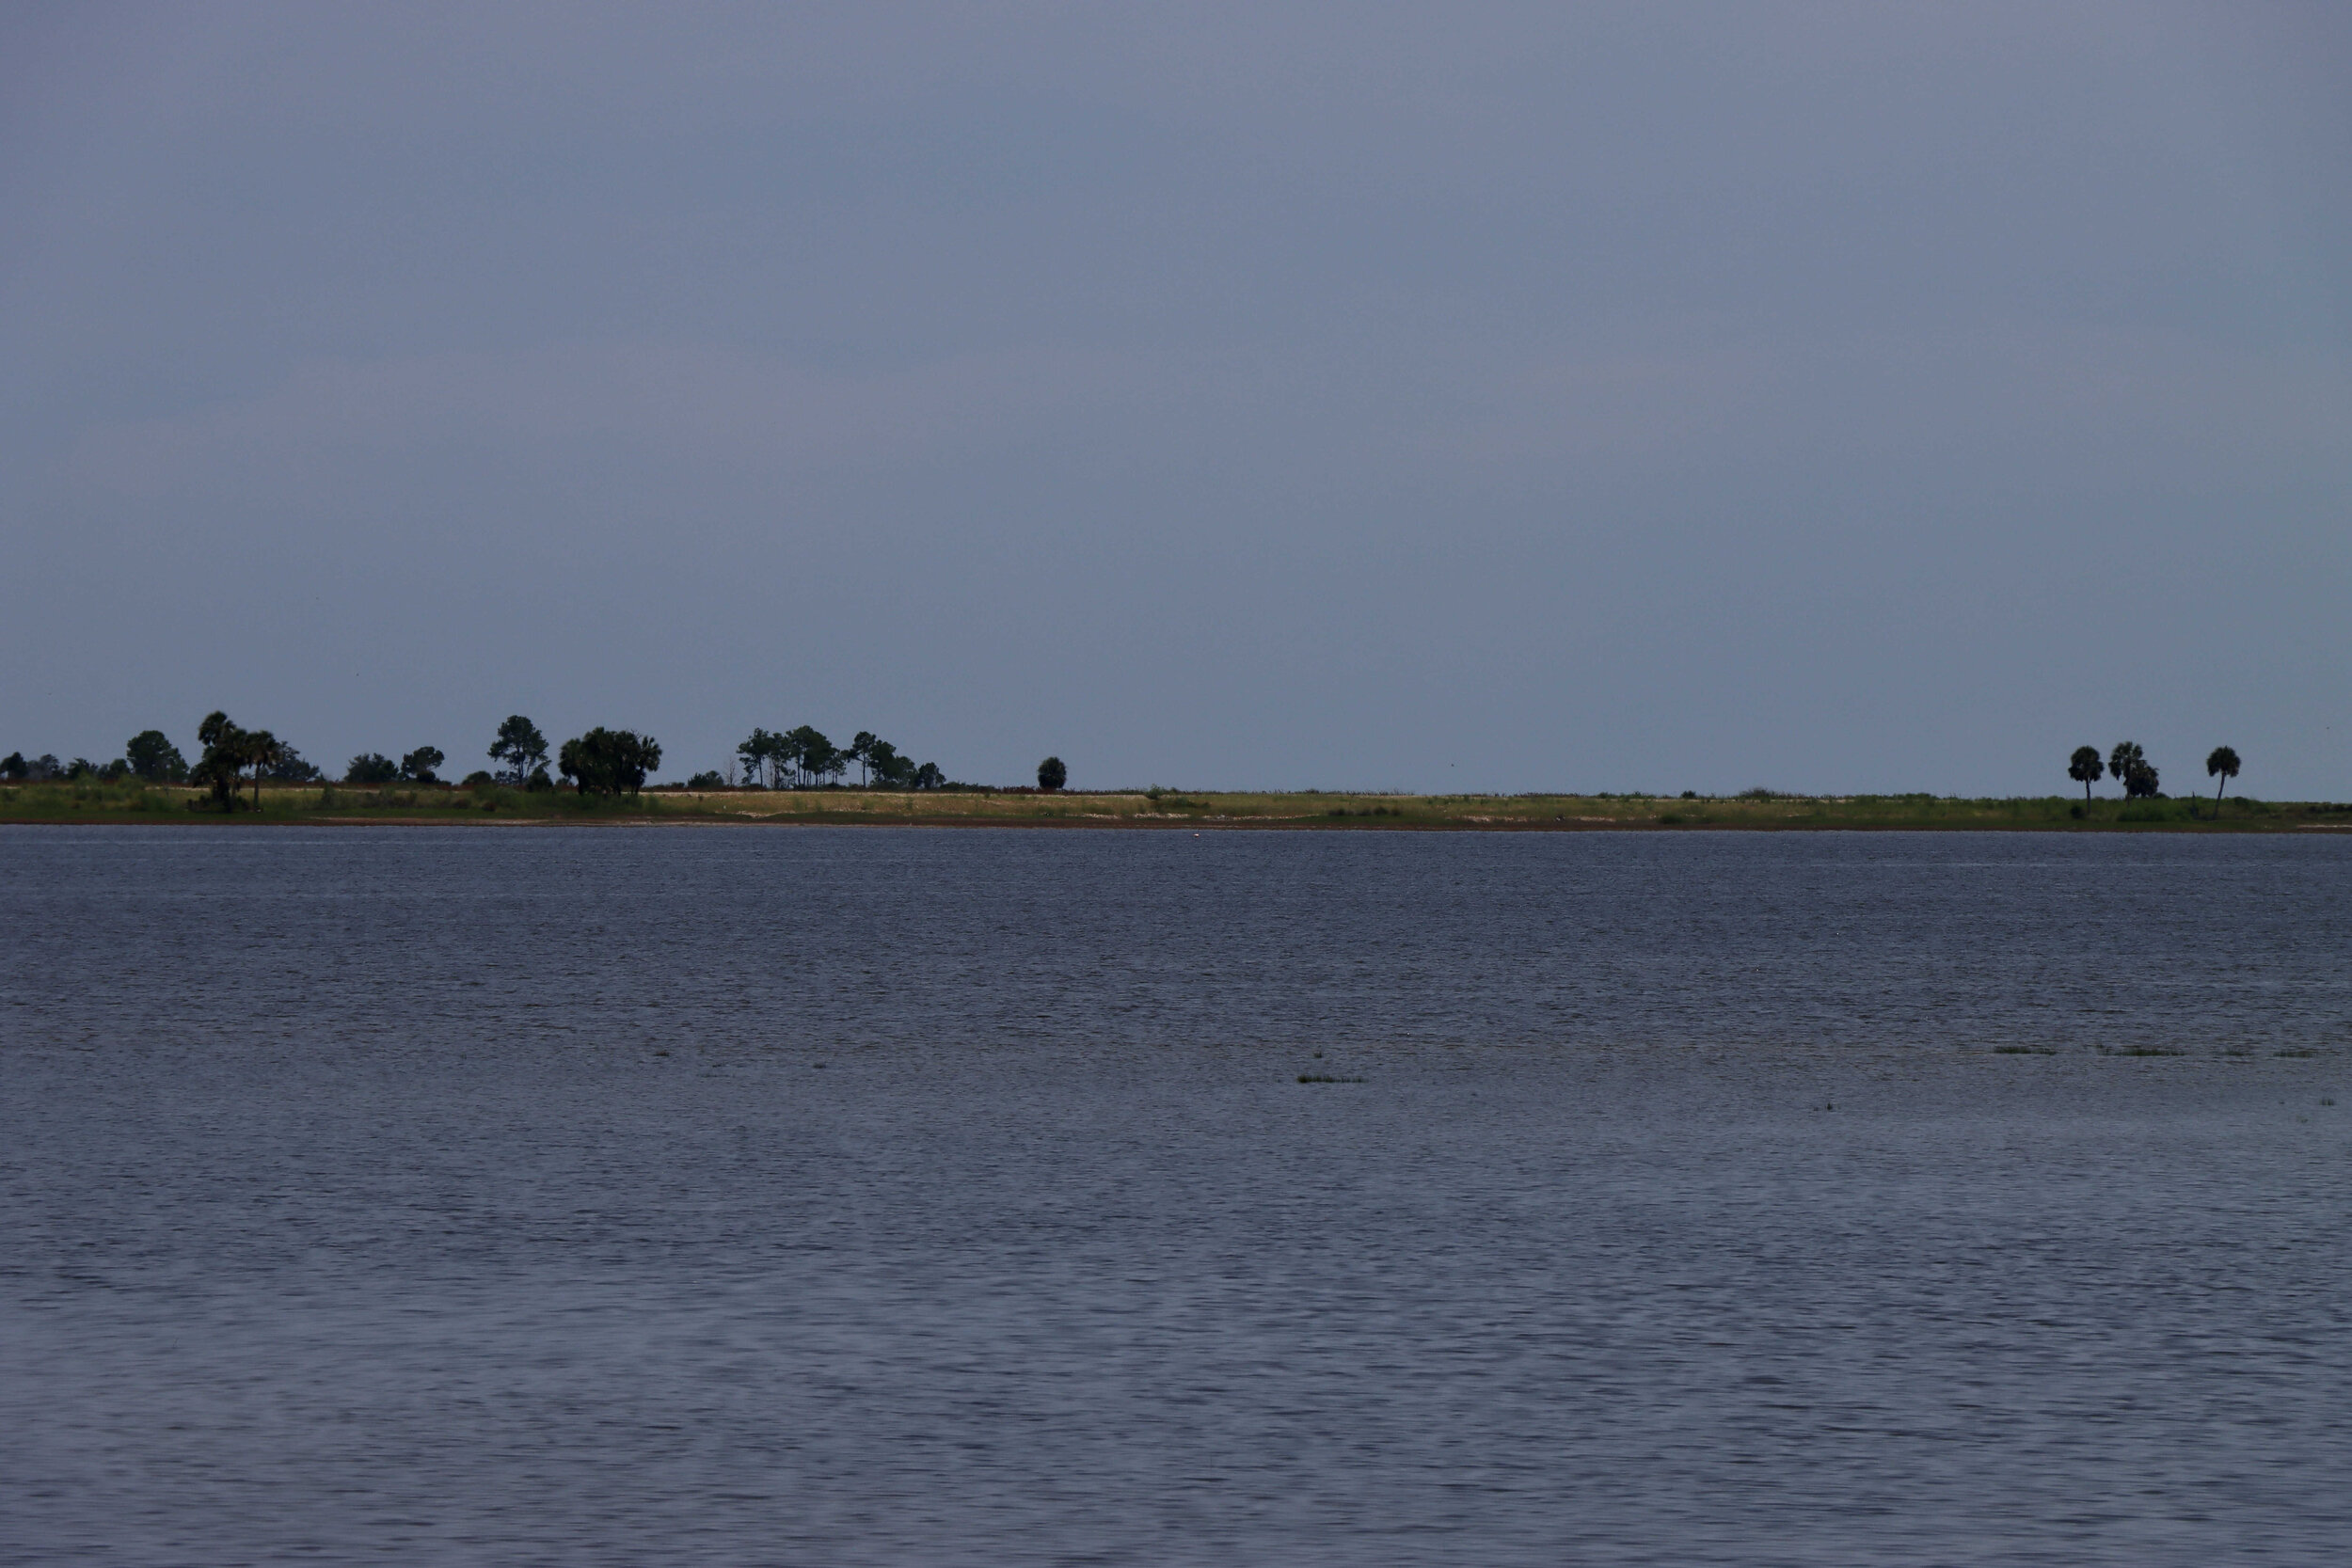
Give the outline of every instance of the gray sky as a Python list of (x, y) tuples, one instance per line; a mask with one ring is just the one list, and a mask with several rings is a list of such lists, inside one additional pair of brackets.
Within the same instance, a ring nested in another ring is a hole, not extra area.
[(2074, 745), (2138, 738), (2179, 793), (2217, 742), (2236, 745), (2251, 794), (2352, 798), (2352, 26), (2340, 8), (2130, 6), (1288, 7), (9, 7), (0, 17), (0, 748), (107, 757), (150, 724), (183, 745), (216, 705), (337, 770), (353, 752), (438, 744), (463, 772), (517, 709), (559, 738), (598, 722), (653, 731), (675, 775), (719, 765), (753, 724), (875, 730), (957, 777), (1016, 783), (1055, 751), (1079, 785), (2056, 792)]

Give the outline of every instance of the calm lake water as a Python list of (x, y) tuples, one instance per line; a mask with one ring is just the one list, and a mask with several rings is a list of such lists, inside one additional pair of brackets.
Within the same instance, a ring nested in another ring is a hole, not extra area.
[(711, 828), (375, 830), (0, 830), (0, 1562), (902, 1563), (2333, 1563), (2352, 1559), (2352, 841), (2339, 838), (1096, 832)]

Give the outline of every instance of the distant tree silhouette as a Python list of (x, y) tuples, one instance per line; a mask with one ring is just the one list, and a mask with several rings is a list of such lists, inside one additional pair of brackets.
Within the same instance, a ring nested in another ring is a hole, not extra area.
[(2077, 748), (2073, 753), (2068, 769), (2068, 777), (2083, 784), (2088, 803), (2091, 798), (2090, 785), (2102, 776), (2103, 769), (2101, 758), (2095, 747), (2086, 745)]
[(260, 807), (261, 784), (287, 759), (290, 750), (267, 730), (251, 731), (246, 739), (246, 765), (250, 768), (254, 803), (257, 811)]
[(526, 716), (512, 715), (502, 722), (487, 753), (490, 758), (504, 765), (506, 781), (517, 785), (526, 785), (534, 770), (543, 771), (548, 760), (548, 747), (545, 736)]
[(403, 778), (421, 783), (438, 783), (436, 770), (447, 759), (437, 748), (424, 746), (405, 754), (402, 760), (399, 772)]
[(154, 783), (179, 782), (187, 776), (187, 764), (177, 749), (161, 730), (151, 729), (135, 736), (124, 747), (124, 756), (132, 773), (143, 780)]
[(871, 779), (870, 764), (872, 749), (882, 743), (871, 732), (860, 731), (854, 736), (850, 744), (844, 753), (845, 760), (854, 762), (861, 768), (861, 786), (870, 786)]
[(795, 729), (784, 737), (789, 749), (788, 761), (795, 768), (803, 784), (818, 786), (845, 770), (847, 759), (822, 733), (806, 724)]
[(610, 730), (600, 726), (564, 743), (559, 752), (559, 771), (582, 793), (634, 794), (641, 790), (648, 773), (660, 766), (661, 749), (654, 737), (622, 730)]
[(2122, 785), (2126, 799), (2153, 798), (2160, 794), (2158, 770), (2148, 762), (2138, 743), (2126, 741), (2118, 744), (2111, 750), (2107, 762), (2108, 773)]
[(288, 783), (306, 783), (322, 778), (322, 770), (302, 757), (297, 749), (288, 745), (281, 745), (276, 761), (268, 767), (265, 776), (274, 782)]
[(918, 770), (913, 759), (900, 754), (891, 743), (875, 738), (867, 748), (866, 758), (873, 783), (886, 788), (904, 789), (912, 784)]
[(1067, 783), (1068, 773), (1065, 764), (1057, 756), (1049, 756), (1039, 765), (1037, 773), (1038, 784), (1041, 789), (1049, 792), (1059, 791)]
[(736, 752), (743, 766), (746, 784), (755, 785), (761, 782), (763, 768), (769, 788), (777, 787), (786, 761), (785, 736), (768, 731), (763, 727), (755, 727), (744, 742), (739, 745)]
[(268, 731), (245, 731), (230, 721), (223, 712), (215, 711), (200, 723), (198, 737), (206, 750), (191, 777), (209, 785), (213, 798), (226, 810), (233, 810), (246, 768), (252, 768), (255, 806), (259, 806), (260, 784), (264, 770), (282, 758), (285, 750)]
[(207, 785), (214, 800), (226, 812), (234, 810), (243, 768), (246, 764), (250, 736), (233, 723), (223, 711), (215, 710), (200, 722), (197, 736), (204, 751), (190, 774), (192, 781)]
[(582, 737), (576, 737), (563, 743), (558, 752), (558, 771), (566, 781), (574, 784), (579, 793), (584, 795), (601, 784), (595, 763), (584, 749)]
[(2218, 817), (2223, 792), (2229, 780), (2235, 777), (2240, 771), (2240, 758), (2233, 749), (2225, 745), (2215, 749), (2206, 759), (2207, 776), (2218, 776), (2219, 782), (2217, 788), (2217, 817)]
[(355, 755), (348, 763), (343, 782), (362, 785), (380, 785), (395, 782), (401, 777), (401, 766), (384, 754), (370, 752)]
[(914, 770), (909, 782), (912, 788), (918, 790), (935, 790), (944, 786), (946, 782), (945, 774), (934, 762), (927, 761)]
[(0, 759), (0, 777), (15, 783), (28, 779), (30, 766), (21, 752), (12, 752), (4, 759)]

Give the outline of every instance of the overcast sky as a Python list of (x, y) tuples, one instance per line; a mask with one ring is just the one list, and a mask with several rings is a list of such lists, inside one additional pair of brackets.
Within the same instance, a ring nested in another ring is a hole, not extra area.
[(2352, 796), (2352, 12), (2281, 5), (889, 7), (21, 6), (0, 9), (0, 745), (104, 759), (151, 724), (183, 745), (215, 706), (325, 763), (435, 743), (468, 771), (511, 711), (561, 738), (598, 722), (653, 732), (673, 777), (716, 766), (753, 725), (876, 731), (958, 778), (1018, 783), (1057, 752), (1077, 785), (2058, 792), (2071, 748), (2137, 738), (2179, 793), (2227, 741), (2258, 796)]

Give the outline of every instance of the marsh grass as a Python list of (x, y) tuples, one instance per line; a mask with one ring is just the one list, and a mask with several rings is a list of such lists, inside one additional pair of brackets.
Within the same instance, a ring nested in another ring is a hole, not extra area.
[(1297, 1076), (1296, 1082), (1302, 1085), (1362, 1084), (1368, 1081), (1364, 1077), (1311, 1073), (1302, 1073)]

